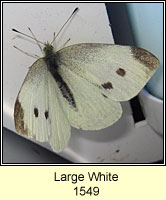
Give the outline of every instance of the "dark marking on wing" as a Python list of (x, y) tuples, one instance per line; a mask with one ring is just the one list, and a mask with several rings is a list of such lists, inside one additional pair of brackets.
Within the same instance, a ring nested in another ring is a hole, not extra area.
[(153, 54), (146, 50), (141, 48), (138, 48), (133, 46), (131, 47), (131, 51), (132, 53), (134, 58), (138, 60), (139, 62), (143, 64), (151, 70), (153, 70), (157, 68), (157, 67), (160, 63), (157, 57), (156, 58)]
[(58, 67), (57, 60), (58, 58), (53, 51), (53, 47), (51, 45), (47, 44), (46, 45), (44, 49), (45, 54), (46, 54), (44, 58), (45, 61), (47, 65), (48, 69), (54, 78), (57, 83), (60, 90), (63, 96), (69, 103), (71, 105), (75, 108), (76, 108), (76, 104), (72, 93), (70, 89), (66, 83), (62, 78), (60, 74), (58, 72)]
[(118, 75), (124, 77), (126, 73), (126, 71), (124, 69), (120, 68), (115, 72), (118, 74)]
[(45, 111), (44, 115), (45, 114), (46, 121), (48, 118), (48, 111)]
[(105, 89), (113, 89), (112, 83), (111, 82), (107, 82), (107, 83), (102, 84), (102, 87)]
[(17, 132), (22, 134), (23, 135), (27, 136), (28, 134), (28, 130), (29, 129), (25, 128), (24, 121), (24, 111), (22, 107), (20, 102), (19, 102), (18, 98), (17, 98), (14, 109), (14, 117), (15, 125)]
[(37, 108), (34, 108), (34, 111), (35, 117), (38, 117), (39, 113)]
[(118, 149), (114, 152), (119, 153), (121, 151)]
[(102, 93), (102, 94), (105, 98), (109, 98), (107, 96)]

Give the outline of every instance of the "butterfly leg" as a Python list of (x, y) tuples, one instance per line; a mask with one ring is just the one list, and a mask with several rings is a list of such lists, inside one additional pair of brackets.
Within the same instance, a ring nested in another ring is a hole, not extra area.
[(29, 54), (29, 53), (22, 50), (14, 45), (13, 47), (15, 48), (26, 55), (27, 55), (34, 58), (38, 59), (41, 58), (37, 55)]

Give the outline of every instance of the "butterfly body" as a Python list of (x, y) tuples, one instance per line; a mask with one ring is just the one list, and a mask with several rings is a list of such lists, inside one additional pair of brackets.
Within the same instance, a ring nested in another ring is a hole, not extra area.
[(113, 124), (121, 117), (122, 111), (120, 101), (126, 101), (137, 95), (151, 77), (159, 64), (159, 60), (152, 54), (146, 50), (134, 47), (96, 43), (89, 43), (72, 45), (55, 52), (52, 45), (47, 43), (43, 49), (44, 57), (37, 60), (30, 68), (19, 93), (15, 104), (14, 115), (16, 131), (21, 134), (30, 137), (34, 137), (41, 142), (48, 141), (55, 152), (62, 151), (67, 144), (70, 137), (71, 126), (87, 130), (98, 130), (109, 126)]
[(69, 103), (70, 104), (74, 107), (76, 107), (75, 101), (74, 100), (73, 95), (69, 88), (65, 82), (62, 78), (58, 71), (58, 65), (57, 61), (59, 58), (54, 51), (54, 49), (52, 45), (48, 43), (46, 43), (44, 49), (43, 49), (45, 57), (43, 58), (45, 62), (50, 73), (51, 73), (55, 80), (58, 85), (59, 89), (60, 89), (62, 94), (64, 98), (66, 98)]

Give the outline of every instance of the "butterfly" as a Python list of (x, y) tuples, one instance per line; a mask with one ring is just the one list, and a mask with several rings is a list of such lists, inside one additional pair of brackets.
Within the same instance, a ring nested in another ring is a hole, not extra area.
[[(79, 129), (88, 130), (99, 130), (110, 126), (119, 120), (122, 114), (122, 110), (120, 102), (129, 100), (138, 94), (152, 76), (159, 65), (159, 60), (151, 53), (144, 49), (131, 46), (127, 46), (98, 43), (82, 43), (69, 46), (56, 51), (51, 43), (44, 43), (43, 52), (43, 57), (38, 59), (30, 68), (16, 99), (14, 110), (14, 119), (17, 132), (30, 138), (34, 138), (38, 141), (43, 142), (48, 141), (54, 151), (59, 152), (65, 148), (69, 140), (71, 133), (71, 126)], [(38, 43), (39, 41), (35, 38)]]

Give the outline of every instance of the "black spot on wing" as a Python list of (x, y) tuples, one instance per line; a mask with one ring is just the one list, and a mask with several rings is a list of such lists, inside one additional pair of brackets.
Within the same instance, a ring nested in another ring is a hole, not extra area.
[(118, 75), (124, 77), (126, 73), (126, 71), (124, 69), (120, 68), (115, 72), (118, 74)]
[(34, 108), (34, 113), (35, 117), (38, 117), (39, 113), (37, 108)]
[(111, 82), (107, 82), (107, 83), (102, 84), (102, 87), (105, 89), (113, 89), (112, 83)]
[(44, 115), (45, 114), (46, 121), (48, 118), (48, 111), (45, 111)]

